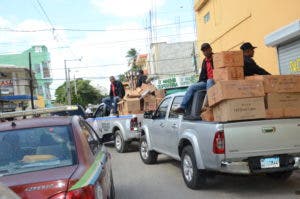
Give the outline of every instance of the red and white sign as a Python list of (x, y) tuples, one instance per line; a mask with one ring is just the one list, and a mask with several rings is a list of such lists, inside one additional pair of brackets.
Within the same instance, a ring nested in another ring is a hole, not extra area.
[(8, 79), (4, 80), (0, 80), (0, 86), (13, 86), (13, 81), (11, 79)]

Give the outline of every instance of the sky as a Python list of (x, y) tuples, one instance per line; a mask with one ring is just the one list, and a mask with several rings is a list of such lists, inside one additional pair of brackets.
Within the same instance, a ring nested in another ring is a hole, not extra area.
[(126, 56), (128, 50), (135, 48), (139, 54), (149, 53), (150, 44), (150, 10), (152, 14), (151, 20), (152, 22), (152, 42), (167, 42), (169, 43), (195, 40), (195, 27), (193, 7), (193, 0), (25, 0), (1, 0), (0, 9), (0, 55), (7, 54), (21, 53), (34, 45), (46, 45), (50, 54), (51, 64), (51, 74), (54, 82), (50, 85), (52, 97), (54, 98), (55, 89), (63, 83), (65, 78), (64, 63), (66, 59), (66, 65), (71, 71), (71, 79), (76, 78), (90, 79), (92, 85), (99, 88), (107, 92), (109, 85), (108, 77), (112, 75), (117, 76), (129, 70), (128, 63)]

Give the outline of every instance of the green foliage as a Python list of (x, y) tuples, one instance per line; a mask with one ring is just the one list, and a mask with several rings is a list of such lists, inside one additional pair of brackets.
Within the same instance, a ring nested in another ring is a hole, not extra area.
[[(90, 80), (76, 79), (77, 95), (76, 97), (75, 88), (75, 81), (71, 81), (70, 83), (71, 87), (71, 100), (72, 104), (79, 104), (85, 107), (86, 106), (90, 103), (93, 104), (98, 104), (104, 96), (100, 93), (97, 89), (90, 85)], [(58, 87), (55, 92), (56, 100), (57, 103), (63, 104), (67, 104), (67, 98), (66, 87), (66, 83), (64, 83), (64, 84)]]

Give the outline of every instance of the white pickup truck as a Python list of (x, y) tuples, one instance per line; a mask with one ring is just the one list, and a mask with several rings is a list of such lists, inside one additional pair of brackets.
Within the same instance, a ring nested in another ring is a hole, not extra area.
[(141, 114), (122, 115), (118, 116), (106, 116), (110, 113), (105, 109), (107, 108), (104, 104), (100, 104), (100, 105), (97, 109), (92, 117), (86, 120), (94, 129), (100, 138), (104, 138), (107, 140), (111, 139), (115, 141), (115, 147), (117, 152), (121, 153), (126, 152), (131, 141), (138, 141), (140, 137), (139, 129), (141, 125), (141, 121), (143, 120), (143, 115)]
[(165, 97), (156, 111), (145, 113), (143, 123), (141, 130), (141, 139), (140, 156), (143, 162), (147, 164), (154, 164), (157, 160), (158, 154), (165, 154), (181, 162), (182, 175), (187, 186), (192, 189), (203, 188), (206, 182), (207, 177), (217, 173), (225, 173), (249, 175), (254, 174), (263, 173), (271, 177), (283, 180), (288, 178), (295, 170), (300, 168), (300, 118), (276, 119), (263, 119), (247, 121), (225, 122), (211, 122), (201, 121), (199, 115), (199, 108), (202, 104), (205, 91), (198, 91), (194, 96), (190, 112), (189, 118), (176, 114), (173, 110), (177, 108), (182, 100), (184, 93), (175, 94)]

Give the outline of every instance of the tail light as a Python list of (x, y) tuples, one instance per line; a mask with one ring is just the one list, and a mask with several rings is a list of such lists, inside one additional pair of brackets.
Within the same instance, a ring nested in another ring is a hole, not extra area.
[(130, 122), (130, 130), (133, 131), (138, 129), (138, 121), (137, 117), (135, 117), (131, 119)]
[(224, 131), (219, 131), (215, 133), (213, 144), (213, 152), (216, 154), (225, 154), (225, 142)]
[(91, 185), (87, 186), (77, 189), (62, 193), (56, 195), (50, 198), (51, 199), (91, 199), (102, 198), (102, 190), (99, 184), (95, 184), (97, 185)]

